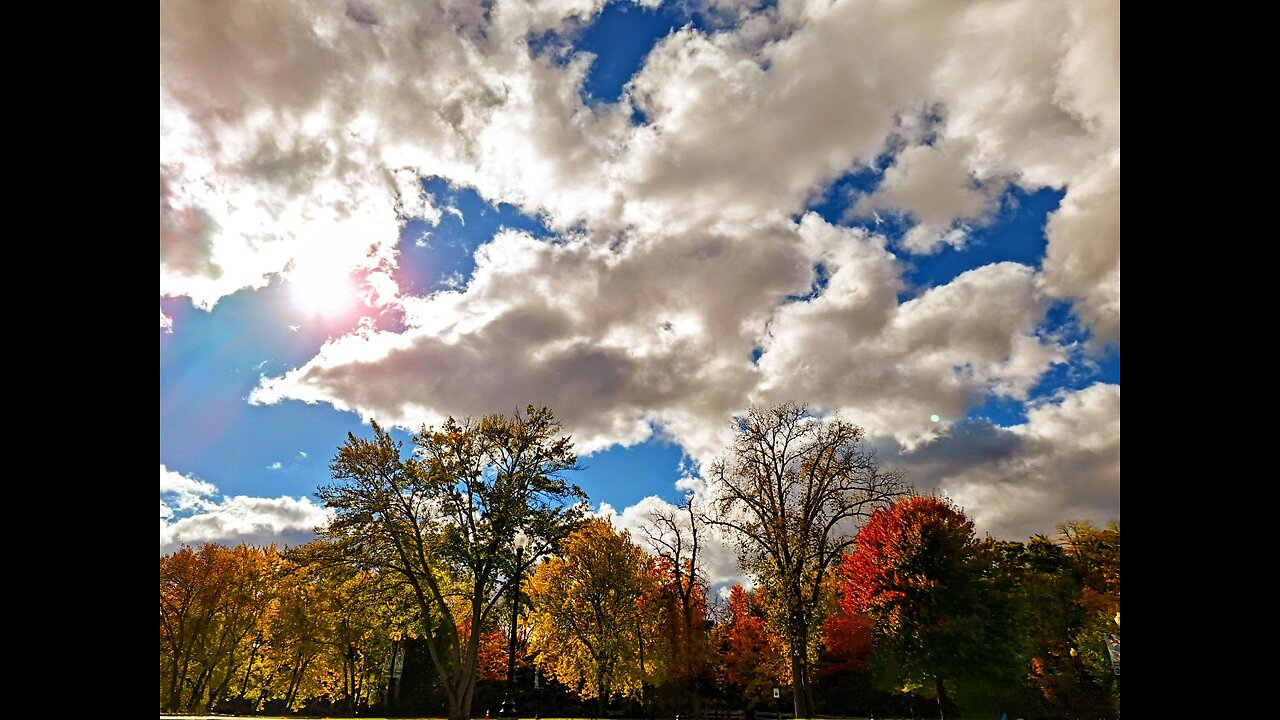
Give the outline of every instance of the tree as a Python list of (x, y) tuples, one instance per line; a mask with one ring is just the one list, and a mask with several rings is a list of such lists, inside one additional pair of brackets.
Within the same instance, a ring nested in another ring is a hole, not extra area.
[(1065, 717), (1105, 717), (1113, 712), (1106, 690), (1110, 683), (1100, 686), (1085, 662), (1089, 655), (1074, 652), (1075, 639), (1088, 615), (1080, 603), (1082, 584), (1064, 545), (1037, 534), (1026, 543), (999, 543), (1007, 549), (1003, 554), (1006, 564), (1016, 565), (1018, 595), (1026, 625), (1021, 634), (1025, 640), (1029, 671), (1028, 678), (1044, 706), (1043, 714)]
[(814, 715), (810, 671), (827, 605), (823, 596), (826, 577), (853, 540), (853, 523), (906, 492), (900, 472), (881, 470), (874, 454), (863, 446), (863, 429), (838, 418), (824, 420), (814, 417), (802, 405), (786, 404), (765, 409), (753, 408), (735, 424), (735, 437), (727, 453), (710, 466), (710, 477), (718, 492), (712, 522), (721, 527), (736, 541), (741, 567), (776, 594), (774, 619), (781, 627), (791, 666), (794, 710), (798, 718)]
[(701, 570), (700, 553), (707, 521), (692, 494), (688, 494), (678, 507), (663, 506), (652, 510), (643, 531), (650, 546), (658, 557), (653, 567), (661, 586), (667, 629), (664, 635), (668, 645), (667, 682), (674, 684), (677, 693), (691, 703), (694, 717), (702, 715), (699, 682), (708, 670), (710, 651), (708, 632), (708, 611), (705, 594), (706, 582)]
[(274, 546), (263, 549), (245, 545), (232, 548), (208, 543), (197, 550), (187, 547), (160, 558), (160, 653), (161, 676), (160, 705), (167, 711), (203, 712), (208, 710), (229, 696), (237, 686), (240, 668), (252, 652), (252, 642), (274, 597), (274, 579), (279, 560)]
[(326, 606), (326, 588), (318, 574), (308, 567), (294, 567), (282, 574), (278, 590), (278, 601), (270, 622), (263, 662), (275, 686), (273, 695), (283, 700), (284, 707), (289, 710), (298, 710), (306, 700), (321, 694), (325, 662), (325, 641), (334, 634), (333, 617)]
[(751, 595), (739, 583), (730, 588), (727, 617), (713, 631), (720, 657), (720, 674), (722, 683), (734, 695), (754, 704), (767, 707), (772, 703), (771, 688), (781, 683), (787, 671), (779, 641), (769, 632), (761, 612), (752, 601)]
[(512, 537), (522, 528), (533, 540), (526, 566), (574, 527), (582, 515), (583, 491), (566, 481), (561, 473), (577, 467), (571, 443), (549, 409), (529, 407), (524, 414), (487, 416), (477, 422), (448, 420), (438, 429), (425, 427), (413, 437), (414, 454), (402, 457), (402, 445), (375, 423), (371, 440), (349, 435), (330, 468), (337, 483), (320, 488), (317, 494), (336, 514), (322, 534), (338, 546), (342, 558), (353, 566), (387, 574), (409, 589), (419, 608), (420, 632), (447, 696), (450, 720), (469, 718), (474, 695), (481, 637), (494, 623), (496, 611), (518, 571)]
[(823, 653), (821, 670), (823, 675), (833, 675), (865, 670), (872, 650), (872, 621), (864, 615), (852, 615), (842, 612), (834, 612), (827, 617), (822, 627), (822, 639)]
[(1087, 522), (1073, 521), (1059, 525), (1060, 536), (1082, 586), (1078, 601), (1083, 617), (1082, 625), (1074, 634), (1073, 645), (1080, 660), (1098, 687), (1108, 690), (1113, 708), (1118, 716), (1120, 704), (1120, 680), (1114, 675), (1109, 654), (1104, 645), (1104, 638), (1109, 633), (1119, 633), (1120, 591), (1120, 527), (1118, 522), (1113, 522), (1104, 529), (1099, 529)]
[(599, 718), (604, 716), (609, 698), (614, 695), (634, 696), (640, 693), (647, 675), (657, 672), (652, 656), (646, 665), (645, 646), (656, 633), (660, 618), (656, 616), (658, 584), (648, 570), (648, 556), (630, 540), (629, 532), (616, 532), (608, 520), (592, 519), (564, 540), (559, 553), (541, 564), (528, 584), (533, 620), (531, 650), (539, 655), (548, 674), (578, 692), (581, 697), (597, 697)]
[(941, 718), (949, 706), (948, 683), (967, 692), (973, 703), (985, 699), (979, 694), (1000, 687), (1019, 686), (1023, 666), (1017, 635), (1022, 623), (1014, 614), (1007, 577), (995, 571), (992, 543), (975, 541), (973, 522), (947, 500), (932, 495), (902, 499), (892, 507), (876, 511), (857, 535), (857, 549), (842, 561), (841, 604), (847, 614), (865, 613), (875, 620), (876, 653), (896, 686), (920, 689), (936, 698)]

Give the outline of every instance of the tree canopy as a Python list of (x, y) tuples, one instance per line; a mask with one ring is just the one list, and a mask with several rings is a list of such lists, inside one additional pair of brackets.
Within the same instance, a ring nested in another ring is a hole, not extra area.
[(856, 522), (907, 492), (900, 472), (882, 470), (874, 454), (863, 445), (863, 429), (839, 418), (820, 419), (794, 403), (752, 409), (735, 423), (735, 435), (728, 451), (710, 467), (709, 477), (718, 492), (713, 520), (736, 541), (741, 567), (772, 590), (771, 615), (779, 627), (790, 659), (796, 717), (812, 716), (813, 699), (809, 673), (829, 604), (825, 596), (828, 574), (853, 542)]
[(481, 637), (495, 622), (495, 611), (517, 571), (512, 537), (522, 528), (535, 542), (528, 559), (547, 551), (579, 522), (585, 494), (562, 475), (577, 464), (571, 443), (549, 409), (529, 407), (524, 414), (487, 416), (478, 421), (447, 420), (440, 428), (425, 427), (412, 438), (413, 452), (406, 457), (401, 444), (375, 423), (371, 439), (350, 435), (331, 466), (336, 483), (321, 488), (317, 494), (336, 514), (321, 535), (333, 543), (342, 562), (392, 575), (410, 591), (418, 606), (421, 633), (448, 699), (450, 720), (469, 718), (474, 695)]

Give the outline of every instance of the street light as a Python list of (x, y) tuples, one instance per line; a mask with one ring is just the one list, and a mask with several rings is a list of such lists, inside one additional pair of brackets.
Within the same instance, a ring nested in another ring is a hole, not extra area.
[(508, 668), (506, 688), (504, 698), (498, 713), (499, 717), (516, 718), (517, 714), (513, 693), (519, 596), (520, 574), (524, 551), (530, 545), (530, 539), (523, 530), (518, 530), (513, 539), (513, 545), (516, 551), (515, 573), (512, 591), (512, 613), (510, 629)]

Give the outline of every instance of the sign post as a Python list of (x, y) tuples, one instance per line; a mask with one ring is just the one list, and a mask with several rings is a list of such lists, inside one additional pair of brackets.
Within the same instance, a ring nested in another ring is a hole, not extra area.
[(1120, 676), (1120, 633), (1108, 633), (1105, 638), (1108, 654), (1112, 662), (1114, 674)]

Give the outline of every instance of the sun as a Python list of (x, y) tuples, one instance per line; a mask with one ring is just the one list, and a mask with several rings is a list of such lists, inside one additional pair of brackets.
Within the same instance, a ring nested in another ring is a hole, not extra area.
[(300, 310), (314, 316), (332, 316), (347, 310), (355, 303), (356, 295), (349, 269), (344, 265), (320, 257), (297, 261), (287, 275), (293, 300)]

